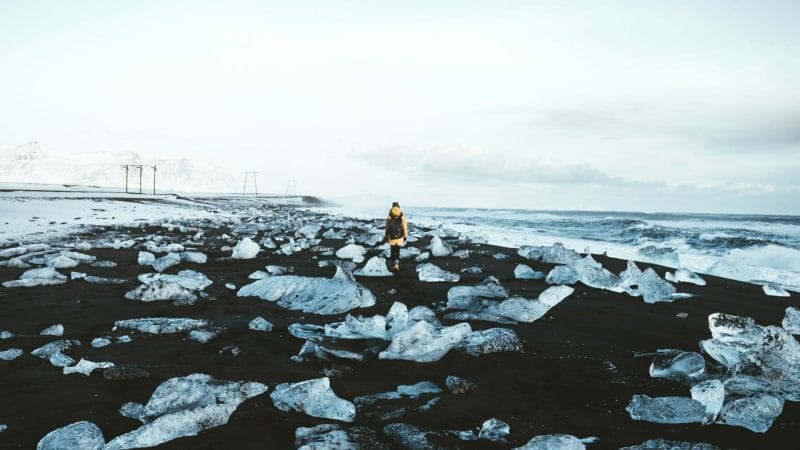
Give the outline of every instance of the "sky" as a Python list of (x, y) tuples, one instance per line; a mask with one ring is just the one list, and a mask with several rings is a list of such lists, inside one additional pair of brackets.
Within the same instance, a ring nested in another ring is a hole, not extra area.
[(800, 1), (402, 1), (46, 1), (4, 0), (0, 8), (0, 146), (37, 141), (50, 152), (132, 151), (158, 159), (180, 157), (212, 161), (234, 173), (257, 170), (259, 188), (281, 193), (292, 179), (298, 191), (347, 204), (387, 204), (393, 200), (416, 206), (800, 214)]

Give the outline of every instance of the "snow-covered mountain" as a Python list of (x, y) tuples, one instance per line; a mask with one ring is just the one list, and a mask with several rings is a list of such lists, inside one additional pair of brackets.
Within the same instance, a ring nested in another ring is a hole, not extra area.
[[(131, 151), (114, 152), (57, 153), (42, 150), (36, 143), (12, 147), (0, 147), (0, 182), (71, 184), (122, 188), (125, 182), (125, 172), (122, 166), (126, 164), (140, 164), (145, 166), (142, 175), (143, 190), (151, 190), (153, 183), (153, 169), (147, 166), (157, 165), (156, 187), (158, 191), (203, 192), (234, 192), (241, 189), (241, 180), (226, 170), (213, 163), (183, 158), (173, 159), (145, 158)], [(139, 169), (130, 169), (129, 174), (129, 186), (138, 190), (139, 176)]]

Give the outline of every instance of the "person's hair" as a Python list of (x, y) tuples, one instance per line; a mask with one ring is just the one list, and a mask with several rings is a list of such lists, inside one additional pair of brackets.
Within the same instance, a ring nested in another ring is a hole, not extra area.
[(392, 203), (392, 207), (398, 207), (398, 208), (400, 207), (399, 202), (396, 202), (396, 201)]

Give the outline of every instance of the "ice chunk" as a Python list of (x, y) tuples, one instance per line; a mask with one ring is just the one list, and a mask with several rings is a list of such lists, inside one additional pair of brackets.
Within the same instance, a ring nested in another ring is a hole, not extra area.
[(648, 246), (638, 249), (637, 254), (645, 260), (657, 264), (670, 267), (679, 267), (680, 263), (679, 258), (679, 254), (675, 248), (665, 247)]
[(159, 272), (162, 272), (168, 268), (177, 265), (181, 263), (181, 258), (179, 254), (175, 253), (169, 253), (159, 258), (158, 258), (151, 264), (154, 269)]
[(668, 302), (673, 301), (677, 290), (672, 284), (660, 278), (652, 268), (648, 268), (638, 278), (636, 283), (638, 287), (636, 291), (643, 299), (647, 303), (652, 303), (665, 301)]
[(583, 442), (575, 436), (562, 434), (550, 434), (548, 435), (540, 435), (533, 438), (524, 445), (513, 450), (585, 450), (585, 446)]
[(373, 306), (375, 302), (375, 297), (368, 289), (358, 283), (347, 280), (286, 275), (277, 277), (269, 277), (243, 286), (237, 293), (238, 297), (256, 296), (266, 301), (275, 301), (280, 305), (288, 309), (320, 314), (339, 314), (357, 308)]
[(762, 288), (765, 294), (769, 296), (786, 297), (790, 296), (789, 292), (774, 284), (768, 283), (764, 285), (763, 284)]
[(100, 348), (105, 347), (112, 344), (111, 340), (107, 338), (96, 338), (91, 341), (90, 345), (94, 348)]
[(54, 258), (48, 260), (46, 264), (49, 267), (60, 269), (76, 267), (80, 263), (64, 255), (61, 255)]
[(104, 450), (116, 450), (146, 447), (152, 447), (181, 437), (194, 436), (205, 430), (226, 424), (239, 405), (248, 399), (262, 394), (267, 391), (267, 385), (255, 382), (233, 381), (222, 381), (205, 374), (196, 373), (186, 376), (169, 379), (158, 386), (143, 409), (139, 419), (145, 424), (130, 432), (117, 437), (108, 443)]
[(4, 265), (10, 268), (20, 268), (27, 269), (31, 267), (31, 265), (27, 263), (21, 258), (16, 257), (8, 260), (0, 262), (0, 265)]
[(233, 249), (232, 253), (231, 258), (236, 259), (252, 259), (256, 257), (260, 250), (260, 248), (258, 244), (254, 242), (248, 237), (244, 237)]
[(393, 442), (397, 444), (402, 448), (413, 450), (434, 450), (438, 448), (431, 443), (428, 439), (428, 433), (413, 425), (402, 423), (393, 423), (385, 426), (383, 430), (384, 434)]
[(9, 339), (15, 336), (14, 335), (14, 334), (8, 331), (4, 330), (0, 330), (0, 339)]
[(580, 278), (580, 274), (572, 266), (560, 265), (553, 268), (547, 275), (545, 280), (547, 284), (567, 285), (576, 283)]
[(705, 280), (695, 273), (687, 269), (683, 268), (679, 268), (673, 273), (668, 271), (665, 275), (666, 280), (675, 283), (683, 282), (690, 283), (701, 286), (705, 286), (706, 284)]
[(249, 325), (249, 329), (257, 331), (263, 331), (267, 332), (272, 331), (273, 325), (269, 322), (263, 318), (259, 316), (250, 321)]
[(782, 322), (782, 327), (787, 331), (793, 334), (800, 334), (800, 309), (791, 306), (786, 308), (785, 312), (785, 316)]
[(371, 317), (357, 317), (347, 314), (344, 322), (333, 323), (325, 325), (325, 335), (331, 337), (347, 339), (366, 339), (373, 338), (387, 340), (386, 324), (386, 320), (384, 316), (378, 315)]
[(197, 301), (197, 296), (189, 290), (174, 282), (169, 282), (160, 280), (156, 280), (148, 284), (144, 284), (126, 293), (125, 298), (131, 300), (137, 300), (145, 302), (170, 300), (180, 304), (193, 304)]
[(41, 331), (40, 334), (41, 335), (58, 336), (62, 336), (64, 333), (64, 326), (61, 324), (57, 324), (49, 327)]
[(626, 409), (633, 420), (639, 420), (658, 423), (671, 424), (701, 423), (705, 420), (706, 410), (703, 404), (693, 399), (684, 397), (660, 397), (654, 398), (644, 395), (634, 395)]
[(340, 398), (331, 390), (329, 377), (309, 380), (296, 383), (285, 383), (277, 385), (270, 396), (275, 406), (279, 409), (285, 411), (293, 410), (303, 412), (310, 416), (350, 422), (354, 420), (356, 412), (354, 404), (346, 400)]
[(443, 242), (439, 236), (433, 236), (432, 240), (431, 238), (430, 249), (431, 255), (435, 257), (443, 257), (451, 255), (453, 253), (453, 249), (448, 245)]
[(0, 351), (0, 361), (10, 361), (18, 358), (23, 355), (23, 350), (16, 348), (12, 348), (4, 351)]
[(725, 388), (722, 382), (716, 379), (712, 379), (701, 382), (691, 387), (691, 397), (702, 404), (705, 408), (706, 414), (704, 423), (714, 422), (722, 409), (725, 398)]
[(85, 421), (80, 421), (52, 431), (43, 437), (38, 443), (36, 449), (39, 450), (61, 450), (70, 449), (93, 450), (103, 450), (105, 445), (105, 439), (99, 427), (93, 423)]
[(91, 264), (91, 267), (104, 268), (112, 268), (117, 267), (117, 263), (116, 263), (112, 261), (105, 260), (103, 261), (98, 261)]
[(461, 273), (478, 274), (482, 273), (482, 269), (480, 267), (474, 266), (473, 266), (461, 269)]
[(208, 258), (207, 255), (201, 252), (193, 251), (185, 251), (180, 253), (180, 257), (182, 261), (192, 263), (201, 264), (205, 264)]
[(456, 346), (472, 332), (470, 325), (466, 323), (462, 323), (448, 327), (438, 327), (426, 321), (420, 321), (409, 328), (399, 332), (395, 335), (387, 349), (379, 354), (379, 359), (400, 359), (421, 362), (431, 362), (439, 360), (450, 350)]
[(321, 226), (317, 224), (307, 224), (296, 231), (296, 235), (301, 236), (308, 238), (315, 238), (321, 229)]
[(342, 259), (349, 259), (354, 260), (360, 257), (363, 258), (363, 256), (366, 252), (365, 248), (359, 245), (355, 244), (349, 244), (335, 251), (336, 257)]
[(353, 403), (359, 407), (367, 405), (371, 405), (382, 400), (394, 400), (404, 398), (420, 398), (421, 396), (441, 393), (442, 391), (435, 383), (428, 381), (423, 381), (412, 385), (399, 385), (396, 390), (374, 394), (367, 395), (355, 398)]
[(506, 423), (496, 418), (492, 418), (485, 421), (481, 426), (479, 433), (479, 438), (496, 442), (504, 443), (510, 434), (510, 426)]
[(208, 321), (201, 319), (179, 318), (155, 317), (147, 318), (121, 320), (115, 322), (115, 327), (120, 328), (136, 330), (143, 333), (154, 334), (169, 334), (180, 333), (208, 326)]
[(63, 368), (63, 374), (65, 375), (75, 373), (79, 373), (88, 376), (96, 369), (105, 369), (110, 367), (114, 367), (114, 363), (108, 362), (93, 362), (82, 358), (76, 365), (72, 366), (68, 366)]
[(543, 279), (546, 277), (542, 272), (536, 271), (529, 266), (524, 264), (518, 264), (514, 270), (514, 275), (516, 279), (531, 279), (535, 280), (539, 279)]
[(181, 287), (195, 291), (204, 289), (213, 283), (210, 279), (203, 274), (193, 270), (181, 270), (177, 275), (156, 273), (157, 274), (143, 274), (138, 276), (139, 281), (145, 284), (150, 284), (157, 281), (161, 281), (179, 284)]
[(9, 248), (0, 250), (0, 257), (7, 258), (24, 254), (28, 251), (23, 245), (18, 247)]
[(550, 246), (523, 246), (518, 249), (518, 254), (523, 257), (532, 260), (540, 261), (553, 264), (569, 264), (582, 258), (576, 251), (570, 249), (566, 249), (562, 243), (557, 242)]
[(424, 263), (417, 266), (416, 269), (420, 281), (429, 282), (457, 282), (460, 280), (460, 276), (454, 273), (448, 272), (431, 263)]
[(64, 351), (74, 346), (79, 346), (80, 342), (76, 340), (59, 340), (47, 344), (32, 351), (31, 354), (40, 358), (49, 361), (54, 367), (63, 367), (73, 365), (75, 364), (75, 360), (68, 356), (63, 354)]
[(218, 327), (209, 327), (211, 328), (198, 329), (190, 330), (187, 335), (187, 339), (197, 342), (202, 343), (207, 343), (219, 336), (226, 329)]
[(649, 372), (651, 377), (656, 378), (663, 378), (680, 380), (689, 379), (697, 379), (705, 374), (705, 360), (701, 354), (693, 352), (685, 352), (678, 350), (660, 350), (650, 366)]
[(324, 450), (331, 449), (348, 450), (371, 449), (382, 449), (387, 448), (377, 440), (376, 434), (373, 430), (363, 427), (353, 427), (345, 429), (341, 428), (337, 425), (329, 424), (322, 424), (310, 428), (300, 427), (295, 430), (295, 446), (300, 450)]
[(21, 275), (19, 280), (8, 281), (3, 283), (3, 287), (29, 287), (55, 285), (66, 283), (67, 277), (50, 267), (45, 267), (28, 270)]
[[(619, 274), (620, 279), (619, 286), (624, 289), (627, 289), (632, 287), (638, 285), (638, 280), (642, 273), (638, 266), (632, 261), (627, 261), (627, 266), (625, 270)], [(636, 295), (634, 292), (632, 295)]]
[(140, 251), (138, 254), (137, 263), (143, 266), (148, 265), (152, 265), (156, 260), (155, 255), (152, 253), (144, 251)]
[(623, 447), (619, 450), (719, 450), (719, 448), (713, 445), (705, 443), (674, 441), (665, 440), (660, 438), (646, 441), (639, 445)]
[(449, 391), (454, 395), (464, 394), (477, 388), (477, 385), (473, 382), (469, 380), (459, 377), (455, 376), (447, 376), (445, 382), (446, 385)]
[(384, 277), (395, 276), (392, 272), (388, 270), (385, 259), (377, 256), (374, 256), (368, 260), (364, 267), (355, 271), (354, 274), (357, 275), (371, 277)]
[(584, 259), (571, 263), (571, 267), (579, 274), (579, 281), (590, 287), (609, 290), (616, 288), (619, 283), (619, 277), (602, 267), (602, 265), (594, 260), (591, 255), (587, 255)]
[(503, 328), (492, 328), (486, 330), (476, 331), (472, 332), (457, 344), (458, 349), (474, 356), (491, 353), (502, 352), (516, 352), (522, 350), (522, 345), (514, 330)]
[(769, 429), (776, 418), (781, 414), (784, 403), (784, 399), (770, 394), (755, 394), (755, 395), (733, 399), (726, 401), (716, 422), (730, 425), (743, 427), (758, 433), (764, 433)]
[(509, 296), (508, 291), (500, 285), (498, 280), (493, 277), (488, 277), (476, 286), (455, 286), (449, 289), (447, 295), (447, 309), (470, 309), (478, 307), (481, 303), (481, 299), (504, 299)]

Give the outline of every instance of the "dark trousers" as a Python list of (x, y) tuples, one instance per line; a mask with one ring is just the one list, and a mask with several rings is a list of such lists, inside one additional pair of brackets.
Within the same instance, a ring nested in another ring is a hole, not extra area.
[(392, 245), (391, 247), (390, 245), (391, 253), (391, 258), (395, 261), (399, 261), (400, 257), (400, 246), (398, 245)]

